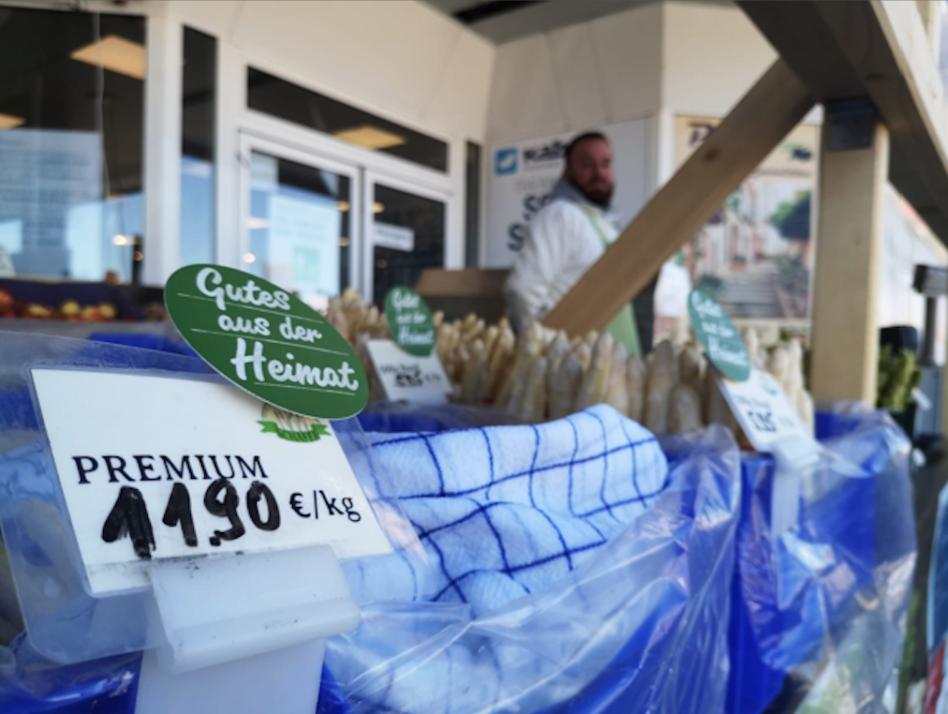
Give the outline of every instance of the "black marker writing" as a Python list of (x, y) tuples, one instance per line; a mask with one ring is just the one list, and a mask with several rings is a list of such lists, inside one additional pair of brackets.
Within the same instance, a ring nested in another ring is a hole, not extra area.
[(182, 483), (174, 483), (162, 520), (165, 525), (173, 527), (180, 523), (182, 534), (187, 546), (196, 547), (198, 543), (191, 508), (190, 494), (186, 486)]
[(147, 560), (151, 558), (151, 552), (155, 547), (154, 535), (144, 499), (141, 492), (137, 488), (124, 486), (120, 489), (117, 499), (103, 525), (101, 535), (103, 542), (112, 543), (123, 537), (127, 534), (130, 538), (135, 552), (139, 558)]
[[(255, 481), (247, 492), (247, 506), (250, 518), (253, 524), (258, 528), (265, 531), (276, 531), (280, 525), (280, 515), (278, 505), (275, 498), (270, 490), (265, 484)], [(266, 502), (267, 512), (267, 521), (263, 520), (260, 515), (259, 504), (262, 497)]]
[[(237, 512), (239, 498), (236, 489), (227, 481), (217, 478), (208, 488), (204, 497), (204, 504), (207, 511), (213, 515), (228, 518), (231, 528), (226, 531), (215, 530), (209, 541), (212, 546), (219, 546), (222, 540), (234, 540), (242, 536), (246, 531)], [(223, 492), (223, 500), (218, 500), (218, 496)]]

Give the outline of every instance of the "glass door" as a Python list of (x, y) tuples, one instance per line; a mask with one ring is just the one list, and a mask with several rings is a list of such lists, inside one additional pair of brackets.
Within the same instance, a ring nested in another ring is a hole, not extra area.
[(448, 196), (444, 194), (367, 171), (365, 204), (367, 235), (366, 247), (370, 258), (366, 267), (365, 284), (371, 287), (371, 294), (366, 298), (380, 305), (389, 289), (398, 285), (414, 286), (423, 269), (433, 267), (444, 267)]
[(240, 268), (294, 291), (305, 302), (318, 309), (325, 309), (330, 298), (339, 294), (350, 285), (358, 286), (355, 250), (356, 218), (360, 213), (357, 167), (327, 159), (317, 154), (247, 134), (241, 134), (242, 177), (241, 184), (241, 233)]

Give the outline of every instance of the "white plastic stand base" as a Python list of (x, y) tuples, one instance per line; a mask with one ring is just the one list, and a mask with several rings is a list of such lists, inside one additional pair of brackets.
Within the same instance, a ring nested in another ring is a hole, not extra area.
[(171, 674), (161, 668), (153, 651), (145, 652), (141, 666), (136, 714), (218, 714), (313, 714), (316, 708), (325, 643), (322, 639), (283, 649), (181, 674)]
[(227, 557), (156, 562), (148, 571), (166, 641), (165, 646), (144, 654), (140, 676), (136, 714), (227, 712), (231, 714), (257, 714), (261, 712), (312, 714), (317, 701), (325, 638), (356, 628), (360, 615), (332, 549), (326, 545), (311, 548)]
[(799, 519), (800, 502), (802, 485), (809, 472), (819, 464), (821, 448), (815, 439), (800, 437), (775, 442), (772, 447), (776, 465), (771, 498), (771, 536), (776, 538), (795, 525)]

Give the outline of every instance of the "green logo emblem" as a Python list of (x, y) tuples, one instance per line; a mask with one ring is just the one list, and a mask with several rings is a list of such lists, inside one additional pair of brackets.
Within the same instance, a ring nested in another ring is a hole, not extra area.
[(690, 294), (688, 300), (689, 315), (694, 333), (706, 352), (708, 358), (721, 373), (729, 379), (739, 382), (747, 380), (751, 371), (750, 357), (739, 333), (722, 307), (711, 297), (699, 290), (693, 290)]
[(385, 299), (385, 313), (390, 332), (393, 339), (399, 347), (410, 354), (421, 357), (425, 357), (431, 354), (435, 345), (435, 332), (430, 310), (424, 300), (414, 291), (406, 287), (395, 287), (388, 292)]
[(326, 425), (314, 419), (294, 414), (265, 404), (259, 422), (263, 433), (274, 433), (279, 438), (283, 440), (301, 443), (311, 443), (317, 441), (322, 437), (330, 437), (329, 431)]
[(365, 371), (352, 348), (327, 320), (290, 293), (257, 276), (221, 266), (198, 264), (181, 268), (170, 277), (165, 286), (165, 303), (170, 317), (186, 342), (212, 367), (235, 385), (266, 402), (295, 414), (326, 419), (342, 419), (356, 415), (367, 403), (368, 389)]

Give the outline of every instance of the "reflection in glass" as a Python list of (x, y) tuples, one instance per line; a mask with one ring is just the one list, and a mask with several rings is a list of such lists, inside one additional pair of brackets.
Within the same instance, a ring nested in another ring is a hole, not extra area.
[(250, 236), (249, 250), (242, 256), (242, 268), (296, 292), (302, 300), (319, 309), (325, 309), (329, 298), (339, 294), (349, 283), (351, 220), (349, 177), (255, 151), (251, 155), (251, 192), (248, 225)]
[(185, 26), (183, 39), (182, 100), (181, 212), (180, 256), (182, 264), (215, 262), (215, 200), (214, 193), (215, 183), (214, 160), (216, 79), (216, 40), (210, 36)]
[(445, 214), (444, 203), (405, 192), (379, 184), (374, 184), (373, 215), (374, 266), (373, 291), (374, 301), (380, 305), (389, 289), (396, 286), (414, 286), (423, 269), (444, 266)]
[(15, 274), (91, 280), (137, 281), (145, 255), (142, 177), (145, 38), (143, 17), (4, 8), (0, 12), (0, 64), (4, 69), (0, 87), (0, 263), (12, 262)]

